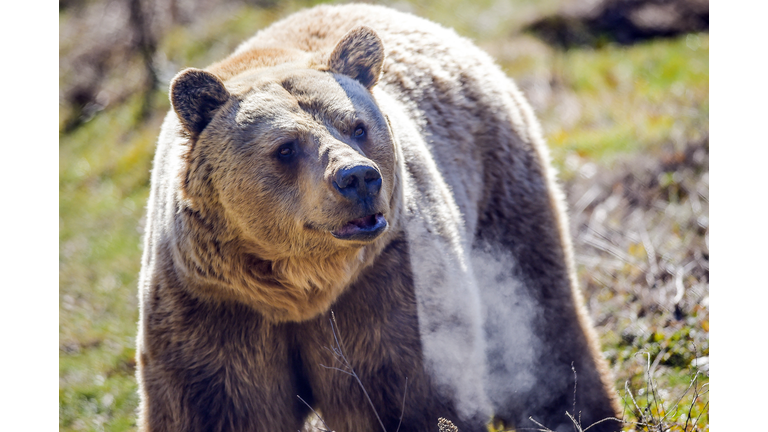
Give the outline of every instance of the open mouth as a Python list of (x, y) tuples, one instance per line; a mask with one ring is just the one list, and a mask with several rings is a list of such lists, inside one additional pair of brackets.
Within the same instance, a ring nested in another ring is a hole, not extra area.
[(388, 223), (382, 214), (373, 214), (347, 222), (343, 227), (331, 232), (334, 237), (344, 240), (372, 240), (378, 236), (386, 230)]

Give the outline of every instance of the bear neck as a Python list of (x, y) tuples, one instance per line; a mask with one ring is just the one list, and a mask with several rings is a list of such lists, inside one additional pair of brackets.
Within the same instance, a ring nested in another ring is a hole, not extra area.
[(305, 321), (329, 310), (333, 303), (358, 276), (364, 268), (370, 265), (389, 240), (387, 235), (375, 242), (365, 246), (344, 248), (334, 253), (325, 253), (321, 255), (291, 256), (271, 260), (260, 257), (240, 235), (221, 222), (227, 220), (217, 211), (213, 211), (209, 211), (205, 214), (190, 207), (182, 207), (175, 217), (172, 253), (175, 272), (183, 288), (201, 300), (208, 302), (235, 302), (250, 306), (269, 320), (274, 322)]

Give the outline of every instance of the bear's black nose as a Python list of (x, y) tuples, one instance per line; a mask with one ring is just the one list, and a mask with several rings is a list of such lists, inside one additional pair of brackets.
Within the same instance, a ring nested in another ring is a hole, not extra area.
[(363, 165), (359, 165), (353, 167), (338, 170), (334, 177), (334, 187), (341, 195), (350, 200), (359, 200), (376, 196), (380, 189), (382, 181), (379, 173), (374, 167)]

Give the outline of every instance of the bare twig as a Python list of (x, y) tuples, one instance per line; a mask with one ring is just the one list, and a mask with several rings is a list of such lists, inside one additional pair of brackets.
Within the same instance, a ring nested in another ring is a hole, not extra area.
[[(697, 391), (695, 384), (698, 380), (698, 375), (701, 373), (697, 371), (691, 381), (688, 387), (678, 399), (674, 405), (662, 419), (663, 421), (669, 413), (676, 412), (678, 406), (685, 396), (690, 390), (693, 386), (695, 396), (694, 400), (691, 405), (690, 409), (692, 409), (695, 402)], [(686, 425), (688, 421), (687, 419)]]
[(332, 351), (337, 360), (340, 360), (349, 371), (338, 368), (326, 366), (321, 364), (321, 366), (327, 369), (331, 369), (348, 374), (354, 377), (367, 399), (381, 427), (383, 432), (387, 432), (370, 397), (358, 375), (355, 373), (353, 368), (344, 354), (344, 349), (339, 337), (337, 335), (337, 325), (334, 312), (332, 310), (330, 322), (333, 335), (336, 345)]
[[(585, 432), (594, 426), (601, 423), (608, 421), (616, 421), (620, 423), (625, 423), (624, 421), (615, 417), (607, 417), (605, 418), (593, 423), (587, 427), (583, 429), (581, 429), (579, 425), (578, 427), (581, 432)], [(569, 415), (569, 418), (570, 416), (573, 421), (573, 417)]]
[(599, 197), (602, 191), (601, 187), (596, 184), (589, 188), (573, 206), (571, 212), (575, 217), (580, 214), (591, 204)]
[(337, 371), (351, 376), (356, 377), (356, 375), (352, 372), (347, 371), (340, 368), (328, 366), (321, 364), (320, 365), (320, 366), (326, 369)]
[(629, 388), (629, 381), (625, 381), (625, 388), (626, 394), (628, 394), (635, 408), (636, 412), (640, 412), (641, 411), (630, 389)]
[[(387, 432), (370, 397), (361, 380), (348, 360), (345, 354), (345, 349), (343, 345), (343, 339), (337, 334), (338, 325), (333, 311), (331, 311), (331, 316), (330, 323), (335, 346), (331, 348), (325, 347), (325, 349), (331, 353), (336, 361), (340, 362), (345, 369), (333, 366), (328, 366), (320, 364), (321, 367), (340, 372), (353, 377), (357, 382), (367, 399), (383, 431)], [(398, 426), (395, 432), (398, 432), (402, 424), (402, 420), (404, 416), (405, 402), (407, 394), (408, 382), (407, 376), (405, 379), (405, 387), (400, 417)]]
[(698, 421), (703, 413), (705, 412), (708, 406), (708, 401), (704, 406), (702, 410), (697, 417), (692, 426), (693, 427), (695, 427), (698, 423)]
[(578, 432), (583, 432), (589, 429), (598, 424), (602, 423), (606, 421), (613, 420), (623, 423), (623, 421), (617, 418), (613, 417), (608, 417), (600, 420), (591, 424), (587, 428), (582, 428), (581, 417), (581, 411), (578, 411), (578, 419), (574, 417), (576, 414), (576, 406), (577, 378), (577, 373), (574, 366), (572, 361), (571, 367), (574, 375), (574, 391), (573, 410), (573, 414), (566, 411), (566, 414), (572, 422), (577, 431)]
[[(577, 374), (574, 365), (573, 361), (571, 364), (571, 368), (573, 372), (574, 376), (574, 380), (573, 401), (573, 408), (574, 415), (576, 412), (576, 403), (577, 381)], [(579, 421), (577, 425), (575, 426), (580, 429), (580, 423), (581, 417), (579, 412)], [(573, 420), (575, 425), (576, 423), (571, 415), (566, 412), (566, 414)]]
[[(629, 381), (625, 381), (625, 389), (626, 393), (624, 398), (625, 410), (628, 405), (626, 395), (630, 399), (636, 415), (638, 422), (622, 422), (626, 424), (630, 424), (643, 427), (646, 431), (666, 432), (680, 428), (683, 432), (689, 432), (689, 426), (691, 431), (697, 430), (696, 425), (708, 406), (708, 402), (691, 424), (693, 411), (697, 400), (708, 391), (702, 391), (708, 384), (698, 386), (700, 371), (693, 373), (689, 384), (685, 391), (677, 398), (673, 406), (668, 410), (664, 407), (664, 402), (659, 395), (656, 383), (651, 372), (652, 366), (649, 366), (650, 360), (650, 353), (643, 352), (646, 356), (646, 371), (647, 375), (646, 388), (646, 405), (641, 409), (629, 387)], [(678, 408), (686, 396), (693, 390), (693, 398), (688, 409), (685, 423), (678, 422), (673, 416), (678, 412)], [(654, 408), (658, 413), (658, 419), (654, 414)], [(662, 351), (657, 358), (664, 354)], [(659, 363), (654, 360), (654, 364)]]
[[(578, 382), (577, 375), (574, 364), (572, 362), (571, 367), (574, 374), (574, 385), (573, 414), (567, 411), (565, 413), (566, 415), (572, 422), (576, 432), (583, 432), (598, 424), (611, 420), (616, 421), (620, 423), (624, 423), (624, 421), (615, 417), (607, 417), (591, 424), (587, 428), (582, 428), (581, 421), (581, 411), (578, 412), (578, 416), (576, 418), (576, 405), (577, 383)], [(534, 419), (533, 417), (529, 417), (530, 420), (538, 425), (542, 429), (524, 428), (518, 428), (515, 430), (534, 430), (544, 432), (551, 432), (553, 431)]]
[(584, 236), (584, 242), (617, 258), (623, 262), (635, 268), (639, 269), (625, 253), (613, 244), (601, 233), (590, 227), (588, 232)]
[[(689, 408), (686, 419), (683, 429), (684, 432), (687, 431), (688, 425), (695, 402), (698, 397), (698, 389), (696, 389), (694, 394), (694, 398)], [(697, 376), (698, 378), (698, 374), (697, 372)]]
[(533, 419), (533, 417), (529, 417), (529, 421), (530, 420), (539, 426), (540, 426), (540, 429), (528, 428), (520, 428), (520, 430), (533, 430), (543, 432), (555, 432)]
[(408, 379), (406, 376), (405, 381), (405, 388), (403, 396), (403, 401), (401, 410), (401, 414), (396, 432), (399, 432), (400, 427), (402, 423), (402, 421), (404, 414), (405, 402), (407, 393), (408, 383)]
[(653, 425), (647, 421), (647, 417), (643, 409), (640, 408), (629, 387), (629, 380), (625, 384), (625, 388), (626, 394), (628, 394), (635, 408), (636, 415), (640, 421), (638, 422), (623, 422), (626, 424), (633, 424), (641, 426), (648, 428), (652, 427)]
[(303, 402), (317, 417), (323, 424), (324, 425), (326, 429), (321, 429), (321, 431), (326, 432), (332, 432), (332, 431), (328, 426), (322, 417), (316, 412), (312, 406), (305, 401), (301, 396), (297, 395), (297, 398)]

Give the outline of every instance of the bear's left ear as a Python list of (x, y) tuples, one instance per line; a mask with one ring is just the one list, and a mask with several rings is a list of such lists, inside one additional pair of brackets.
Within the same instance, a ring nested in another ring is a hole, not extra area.
[(369, 90), (377, 83), (382, 70), (384, 58), (384, 47), (382, 41), (372, 28), (361, 26), (351, 30), (341, 39), (332, 52), (329, 59), (329, 67), (332, 72), (348, 76), (358, 81)]

